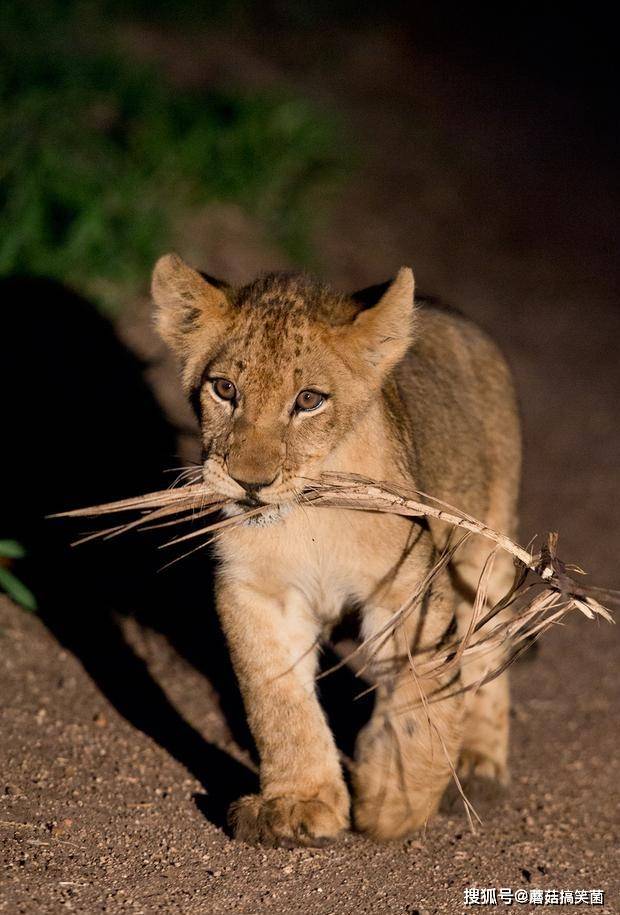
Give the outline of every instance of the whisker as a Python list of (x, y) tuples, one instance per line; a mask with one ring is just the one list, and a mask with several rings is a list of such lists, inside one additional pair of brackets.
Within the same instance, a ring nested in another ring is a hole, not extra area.
[(265, 513), (269, 506), (259, 506), (246, 512), (222, 520), (206, 526), (197, 531), (193, 531), (189, 533), (169, 541), (159, 547), (161, 549), (183, 542), (214, 531), (237, 526), (244, 523), (247, 518)]

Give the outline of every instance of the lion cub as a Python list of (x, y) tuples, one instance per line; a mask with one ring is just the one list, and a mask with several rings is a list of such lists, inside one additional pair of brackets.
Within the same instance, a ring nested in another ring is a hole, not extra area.
[[(230, 814), (238, 838), (278, 845), (319, 845), (332, 840), (349, 825), (350, 803), (335, 744), (314, 688), (320, 640), (353, 604), (362, 607), (362, 635), (375, 634), (405, 601), (434, 564), (450, 533), (444, 525), (377, 513), (305, 508), (298, 495), (324, 471), (343, 471), (412, 486), (459, 507), (494, 527), (514, 536), (520, 469), (520, 431), (510, 371), (493, 343), (458, 312), (415, 300), (413, 271), (403, 267), (392, 282), (344, 296), (300, 274), (269, 274), (240, 289), (204, 277), (173, 254), (156, 263), (152, 288), (159, 332), (181, 361), (183, 384), (200, 417), (204, 454), (204, 480), (235, 503), (231, 511), (262, 503), (274, 507), (260, 523), (240, 525), (218, 540), (217, 605), (261, 760), (261, 794), (239, 799)], [(509, 697), (506, 673), (476, 691), (454, 695), (460, 683), (474, 682), (502, 659), (488, 655), (453, 674), (416, 684), (407, 667), (408, 646), (427, 655), (467, 628), (479, 575), (490, 548), (478, 538), (470, 538), (405, 624), (382, 648), (376, 665), (393, 673), (379, 677), (374, 713), (358, 739), (353, 777), (353, 814), (356, 827), (381, 840), (401, 837), (422, 826), (437, 809), (454, 764), (462, 774), (507, 781)], [(488, 601), (498, 600), (513, 581), (511, 560), (496, 556)], [(422, 708), (419, 689), (430, 695), (444, 688), (447, 697)]]

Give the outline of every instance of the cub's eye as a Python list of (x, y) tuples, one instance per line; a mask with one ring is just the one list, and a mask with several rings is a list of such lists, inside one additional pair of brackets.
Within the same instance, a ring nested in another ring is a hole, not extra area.
[(295, 409), (299, 411), (311, 411), (316, 409), (323, 404), (325, 397), (324, 395), (318, 392), (310, 390), (304, 390), (298, 394), (295, 403)]
[(218, 398), (224, 401), (233, 401), (235, 398), (237, 393), (235, 385), (230, 381), (224, 378), (217, 378), (212, 381), (212, 389)]

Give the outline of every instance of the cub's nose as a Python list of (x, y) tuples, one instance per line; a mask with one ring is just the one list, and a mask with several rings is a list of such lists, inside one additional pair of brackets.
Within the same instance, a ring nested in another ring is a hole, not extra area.
[(248, 494), (252, 498), (256, 499), (258, 495), (259, 490), (270, 485), (275, 481), (277, 474), (271, 480), (261, 480), (257, 481), (253, 480), (245, 480), (233, 477), (236, 483), (242, 487)]

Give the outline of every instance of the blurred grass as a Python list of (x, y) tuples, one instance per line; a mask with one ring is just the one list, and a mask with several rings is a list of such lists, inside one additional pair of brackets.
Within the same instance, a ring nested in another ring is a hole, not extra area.
[(360, 4), (358, 0), (313, 0), (312, 4), (304, 0), (208, 0), (198, 3), (194, 0), (113, 0), (106, 0), (107, 8), (122, 16), (156, 18), (163, 22), (203, 24), (220, 24), (228, 27), (271, 28), (315, 29), (338, 24), (350, 28), (385, 21), (386, 15), (396, 15), (404, 5), (401, 0), (383, 0), (383, 4)]
[(37, 601), (34, 595), (26, 585), (10, 570), (9, 566), (16, 560), (23, 559), (26, 554), (24, 549), (16, 540), (0, 540), (0, 592), (4, 592), (13, 600), (25, 609), (35, 613), (37, 609)]
[(309, 256), (310, 198), (316, 188), (333, 181), (340, 171), (336, 125), (303, 99), (262, 93), (189, 92), (170, 87), (159, 73), (118, 54), (113, 47), (110, 16), (95, 8), (59, 3), (4, 3), (0, 5), (0, 142), (3, 152), (0, 168), (0, 276), (17, 273), (57, 278), (110, 308), (144, 288), (152, 261), (171, 243), (180, 224), (209, 202), (233, 202), (260, 219), (293, 259), (304, 262)]

